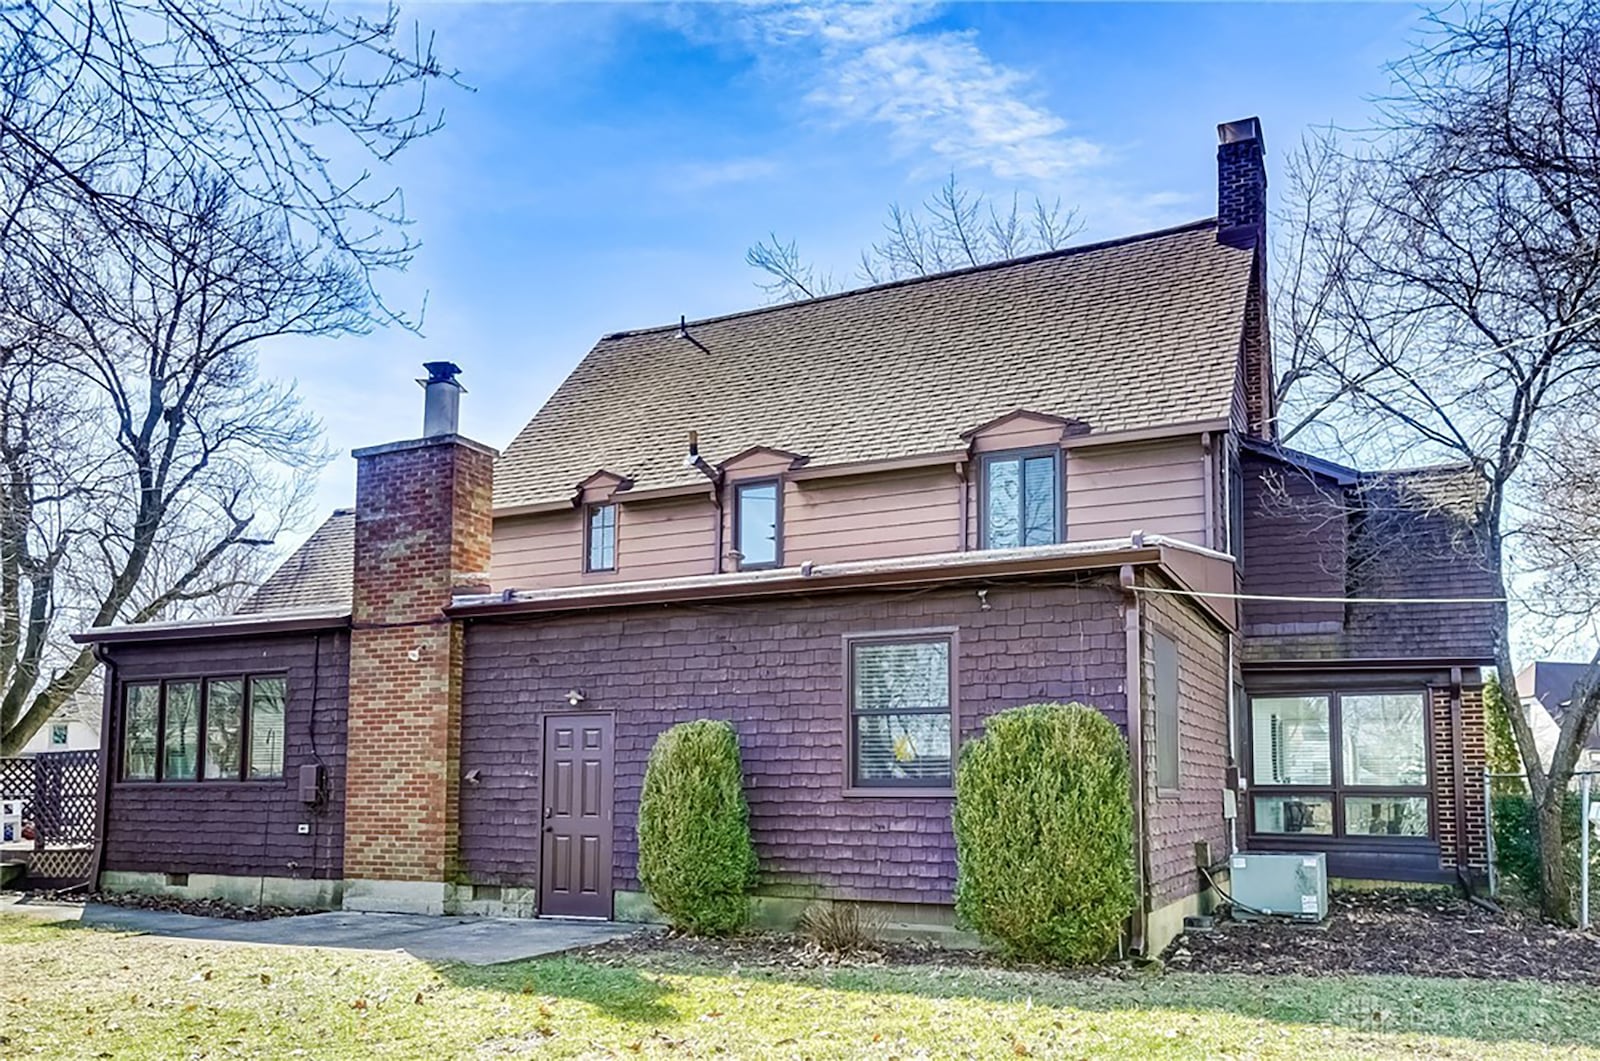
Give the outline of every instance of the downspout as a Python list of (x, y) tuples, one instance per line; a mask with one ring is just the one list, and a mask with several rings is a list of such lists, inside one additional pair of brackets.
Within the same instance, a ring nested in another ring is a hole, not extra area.
[(957, 552), (969, 551), (969, 533), (970, 487), (968, 471), (969, 464), (967, 459), (956, 461), (954, 467), (958, 485), (958, 541)]
[(1125, 650), (1127, 671), (1125, 705), (1130, 763), (1131, 790), (1134, 824), (1134, 860), (1137, 901), (1131, 920), (1130, 951), (1140, 955), (1145, 954), (1148, 925), (1148, 879), (1144, 789), (1145, 772), (1142, 745), (1142, 691), (1141, 602), (1134, 590), (1136, 579), (1134, 567), (1125, 564), (1120, 568), (1119, 581), (1124, 592)]
[(713, 537), (714, 554), (711, 568), (712, 574), (721, 574), (723, 569), (725, 513), (723, 499), (723, 482), (720, 474), (711, 479), (710, 497), (715, 510), (715, 523)]
[[(707, 478), (711, 485), (710, 499), (715, 509), (716, 516), (713, 537), (714, 554), (711, 569), (712, 574), (722, 574), (724, 547), (724, 521), (725, 515), (723, 497), (724, 474), (721, 470), (713, 468), (699, 452), (697, 431), (691, 430), (688, 435), (688, 450), (685, 460), (685, 467), (694, 468)], [(688, 338), (687, 334), (680, 322), (680, 336)]]
[(112, 766), (110, 750), (113, 742), (113, 718), (117, 684), (116, 664), (105, 643), (97, 643), (92, 650), (93, 656), (104, 668), (101, 736), (99, 754), (99, 769), (95, 834), (95, 847), (90, 877), (85, 890), (90, 894), (97, 893), (105, 859), (105, 838), (108, 824), (110, 776)]
[(1216, 491), (1216, 447), (1214, 443), (1215, 436), (1211, 433), (1205, 433), (1201, 437), (1204, 483), (1204, 518), (1206, 545), (1211, 548), (1217, 548), (1215, 495)]

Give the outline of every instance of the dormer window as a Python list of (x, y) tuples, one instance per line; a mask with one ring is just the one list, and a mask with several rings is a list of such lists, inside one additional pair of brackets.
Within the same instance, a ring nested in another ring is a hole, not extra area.
[(982, 548), (998, 549), (1051, 544), (1061, 541), (1059, 450), (1032, 450), (993, 453), (982, 460)]
[(777, 479), (737, 484), (734, 489), (734, 541), (738, 556), (738, 569), (745, 570), (777, 567), (781, 564), (780, 529), (780, 484)]
[(590, 572), (611, 571), (616, 569), (616, 505), (607, 503), (588, 506), (587, 511), (586, 530), (585, 571)]

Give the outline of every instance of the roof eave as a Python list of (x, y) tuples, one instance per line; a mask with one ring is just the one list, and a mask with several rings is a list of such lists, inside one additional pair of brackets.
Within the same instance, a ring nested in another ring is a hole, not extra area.
[(651, 604), (754, 598), (812, 593), (960, 583), (978, 580), (1023, 578), (1036, 575), (1118, 569), (1124, 564), (1143, 565), (1160, 564), (1163, 550), (1158, 543), (1068, 554), (1055, 553), (1034, 557), (1010, 557), (990, 563), (951, 564), (942, 555), (926, 565), (899, 565), (877, 568), (866, 565), (841, 565), (845, 570), (834, 574), (824, 570), (806, 576), (799, 567), (761, 573), (762, 577), (736, 581), (721, 575), (687, 581), (661, 580), (636, 584), (614, 583), (593, 587), (594, 592), (518, 598), (511, 596), (473, 598), (450, 605), (445, 612), (453, 618), (490, 618), (615, 608)]
[(100, 627), (69, 635), (75, 643), (83, 645), (122, 644), (183, 641), (310, 632), (348, 628), (352, 624), (349, 608), (336, 610), (224, 617), (178, 623), (140, 624)]

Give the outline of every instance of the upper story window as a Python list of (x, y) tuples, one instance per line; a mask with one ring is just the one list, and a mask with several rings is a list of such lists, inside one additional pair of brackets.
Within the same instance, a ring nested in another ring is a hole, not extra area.
[(851, 640), (848, 644), (851, 781), (855, 787), (897, 787), (950, 788), (953, 745), (953, 642), (948, 635)]
[(1250, 701), (1255, 833), (1339, 837), (1426, 837), (1431, 832), (1426, 697), (1422, 691), (1253, 696)]
[(616, 537), (617, 521), (616, 506), (612, 504), (591, 505), (587, 510), (585, 537), (585, 570), (591, 572), (616, 570)]
[(250, 676), (130, 683), (123, 689), (122, 780), (132, 781), (193, 782), (199, 780), (272, 780), (283, 777), (287, 680), (281, 676)]
[(986, 456), (982, 463), (982, 548), (997, 549), (1058, 543), (1061, 539), (1059, 451), (1000, 452)]
[(780, 531), (781, 527), (780, 482), (776, 479), (737, 484), (734, 490), (734, 540), (740, 571), (780, 566), (781, 561)]

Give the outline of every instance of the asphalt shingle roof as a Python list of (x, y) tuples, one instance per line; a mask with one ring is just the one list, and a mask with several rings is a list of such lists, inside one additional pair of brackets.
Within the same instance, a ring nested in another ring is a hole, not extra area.
[(334, 512), (235, 612), (240, 615), (294, 612), (340, 606), (349, 608), (352, 598), (355, 516), (353, 509), (341, 509)]
[(1225, 418), (1230, 414), (1253, 252), (1219, 245), (1213, 220), (1131, 238), (687, 324), (687, 339), (673, 326), (603, 337), (505, 451), (496, 466), (495, 506), (512, 507), (570, 498), (577, 484), (601, 468), (631, 478), (637, 490), (699, 482), (699, 472), (683, 466), (688, 431), (698, 431), (701, 453), (714, 464), (751, 447), (766, 446), (801, 454), (816, 466), (947, 451), (963, 444), (959, 433), (1019, 408), (1083, 421), (1098, 433)]

